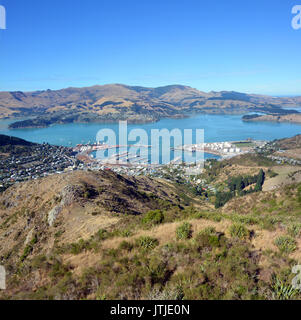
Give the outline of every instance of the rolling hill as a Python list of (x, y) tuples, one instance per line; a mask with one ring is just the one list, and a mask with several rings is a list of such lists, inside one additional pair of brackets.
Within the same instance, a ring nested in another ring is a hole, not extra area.
[(281, 114), (296, 113), (285, 108), (300, 106), (301, 102), (301, 97), (281, 98), (224, 91), (206, 93), (187, 86), (174, 85), (156, 88), (150, 88), (124, 85), (120, 84), (96, 86), (82, 88), (70, 88), (54, 91), (50, 90), (31, 92), (0, 92), (0, 118), (11, 117), (32, 117), (36, 118), (11, 124), (11, 128), (28, 127), (44, 127), (54, 123), (88, 122), (128, 120), (130, 122), (147, 122), (156, 121), (165, 117), (182, 117), (189, 114), (196, 113), (240, 114), (248, 112), (263, 112), (269, 114)]

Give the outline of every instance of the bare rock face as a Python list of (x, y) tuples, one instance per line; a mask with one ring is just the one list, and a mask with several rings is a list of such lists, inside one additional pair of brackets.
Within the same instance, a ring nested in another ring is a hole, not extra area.
[(81, 188), (76, 186), (70, 185), (66, 185), (63, 189), (60, 196), (61, 199), (60, 204), (56, 205), (48, 214), (48, 222), (49, 226), (53, 226), (54, 223), (57, 217), (61, 212), (63, 208), (69, 206), (79, 198), (82, 193)]
[(61, 206), (66, 207), (64, 206), (69, 206), (77, 199), (82, 195), (82, 191), (80, 187), (78, 186), (70, 185), (68, 185), (64, 187), (61, 193), (61, 198), (62, 198), (61, 202)]
[(62, 206), (60, 205), (59, 205), (55, 207), (48, 213), (48, 222), (49, 226), (53, 226), (54, 223), (57, 217), (62, 210)]
[(27, 245), (31, 240), (33, 236), (34, 230), (34, 228), (32, 228), (28, 233), (24, 244)]

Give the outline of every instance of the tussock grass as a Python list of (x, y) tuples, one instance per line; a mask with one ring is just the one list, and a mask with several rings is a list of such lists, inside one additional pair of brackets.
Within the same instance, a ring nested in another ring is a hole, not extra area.
[(249, 237), (250, 235), (250, 231), (245, 227), (241, 224), (233, 224), (230, 228), (230, 230), (229, 230), (232, 237), (236, 237), (240, 239), (245, 239)]
[(286, 253), (288, 254), (293, 252), (297, 249), (297, 245), (295, 240), (292, 238), (288, 236), (280, 236), (275, 240), (275, 244), (282, 253)]
[(183, 223), (183, 224), (179, 226), (176, 230), (176, 235), (178, 240), (182, 240), (191, 238), (192, 234), (192, 225), (190, 223), (186, 222)]
[(146, 237), (141, 237), (136, 240), (136, 245), (137, 245), (142, 248), (147, 250), (151, 250), (155, 248), (159, 243), (157, 239), (145, 236)]

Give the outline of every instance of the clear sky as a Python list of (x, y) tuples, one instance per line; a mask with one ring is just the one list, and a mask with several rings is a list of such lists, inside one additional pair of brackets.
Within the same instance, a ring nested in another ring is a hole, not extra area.
[(58, 89), (71, 86), (81, 87), (97, 84), (120, 83), (153, 87), (174, 84), (188, 85), (203, 91), (233, 90), (237, 91), (278, 95), (295, 94), (301, 95), (301, 30), (294, 30), (291, 26), (293, 4), (301, 4), (300, 0), (134, 0), (0, 0), (0, 4), (6, 6), (7, 16), (7, 30), (0, 30), (0, 90), (23, 90)]

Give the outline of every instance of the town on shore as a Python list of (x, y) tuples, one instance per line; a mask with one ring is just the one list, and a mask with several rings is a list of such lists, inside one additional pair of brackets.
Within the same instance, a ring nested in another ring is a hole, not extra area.
[[(109, 159), (99, 159), (91, 154), (94, 152), (108, 150), (115, 147), (117, 151), (120, 146), (111, 146), (104, 144), (80, 144), (73, 148), (58, 146), (53, 146), (46, 143), (42, 144), (34, 144), (18, 152), (14, 151), (6, 154), (3, 149), (0, 159), (0, 187), (2, 191), (15, 183), (24, 181), (33, 180), (50, 175), (77, 170), (110, 170), (120, 174), (135, 176), (141, 175), (154, 176), (161, 178), (174, 173), (180, 179), (184, 179), (188, 180), (190, 176), (196, 176), (202, 173), (202, 169), (205, 161), (192, 163), (185, 163), (178, 158), (164, 164), (151, 164), (148, 159), (127, 152), (119, 153), (114, 153)], [(262, 152), (271, 152), (271, 144), (266, 141), (259, 141), (248, 139), (244, 141), (231, 141), (206, 143), (195, 145), (186, 145), (172, 149), (191, 153), (200, 152), (204, 152), (212, 155), (219, 156), (219, 160), (229, 159), (233, 157), (249, 153)], [(293, 165), (300, 165), (301, 161), (281, 154), (280, 148), (277, 156), (273, 155), (268, 155), (272, 160), (278, 163), (287, 163)], [(151, 146), (141, 146), (140, 147), (148, 148)], [(209, 155), (208, 161), (212, 160)]]

